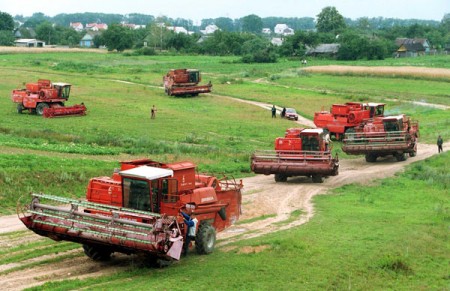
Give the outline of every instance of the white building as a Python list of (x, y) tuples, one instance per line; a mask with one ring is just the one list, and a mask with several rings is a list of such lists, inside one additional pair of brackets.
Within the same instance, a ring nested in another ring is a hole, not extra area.
[(205, 30), (201, 30), (199, 31), (203, 34), (209, 35), (207, 34), (212, 34), (216, 31), (220, 29), (215, 25), (213, 24), (211, 25), (209, 25), (205, 27)]
[(185, 27), (172, 26), (168, 26), (167, 29), (173, 31), (178, 34), (179, 33), (189, 34), (188, 33), (187, 29), (183, 28)]
[(293, 29), (288, 27), (288, 25), (284, 24), (277, 24), (274, 29), (275, 34), (287, 36), (290, 35), (294, 35), (294, 31)]

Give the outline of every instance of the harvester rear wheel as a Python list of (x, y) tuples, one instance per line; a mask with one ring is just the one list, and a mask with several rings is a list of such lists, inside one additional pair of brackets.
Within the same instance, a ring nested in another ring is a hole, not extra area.
[(287, 180), (287, 176), (282, 174), (275, 174), (275, 181), (278, 182), (286, 182)]
[(324, 181), (323, 176), (319, 174), (316, 174), (312, 175), (312, 181), (315, 183), (323, 183)]
[(49, 108), (49, 105), (46, 103), (39, 103), (36, 108), (36, 111), (37, 115), (43, 115), (44, 110), (45, 108)]
[(196, 250), (198, 254), (209, 254), (213, 252), (215, 244), (216, 238), (216, 232), (213, 226), (208, 223), (201, 223), (199, 227), (198, 232), (195, 239), (195, 244)]
[(107, 248), (98, 246), (83, 244), (84, 253), (90, 258), (95, 261), (106, 261), (110, 259), (112, 252), (112, 251)]

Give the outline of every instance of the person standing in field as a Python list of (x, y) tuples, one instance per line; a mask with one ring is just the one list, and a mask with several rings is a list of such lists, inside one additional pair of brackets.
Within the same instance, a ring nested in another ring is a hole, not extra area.
[(272, 118), (276, 118), (276, 109), (274, 104), (271, 110), (272, 114)]
[(443, 140), (441, 136), (442, 135), (439, 135), (437, 140), (438, 152), (439, 153), (443, 152)]
[(155, 119), (156, 115), (156, 112), (157, 110), (154, 104), (153, 107), (151, 109), (151, 119)]

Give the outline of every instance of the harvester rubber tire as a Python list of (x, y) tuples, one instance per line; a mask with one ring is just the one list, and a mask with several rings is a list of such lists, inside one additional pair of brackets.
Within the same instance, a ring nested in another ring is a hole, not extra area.
[(312, 174), (312, 181), (315, 183), (323, 183), (324, 181), (324, 179), (322, 175), (318, 174), (314, 174), (313, 176)]
[(369, 153), (365, 155), (365, 158), (366, 162), (373, 163), (375, 163), (377, 159), (377, 156), (374, 154)]
[(199, 227), (198, 232), (195, 239), (195, 244), (196, 250), (198, 254), (209, 254), (213, 252), (216, 240), (216, 232), (213, 226), (208, 223), (201, 223)]
[(415, 157), (417, 155), (417, 151), (415, 149), (414, 151), (409, 153), (410, 158), (411, 157)]
[(282, 174), (275, 174), (275, 178), (274, 176), (275, 182), (286, 182), (287, 180), (287, 176)]
[(145, 256), (145, 266), (147, 266), (153, 268), (164, 268), (170, 266), (173, 262), (173, 261), (165, 259), (163, 259), (153, 255), (149, 255)]
[(18, 104), (17, 107), (17, 112), (18, 114), (22, 114), (23, 110), (25, 109), (23, 105), (24, 104)]
[(407, 157), (406, 153), (402, 153), (400, 154), (396, 154), (395, 156), (396, 160), (400, 162), (400, 161), (404, 161), (408, 158)]
[(45, 108), (49, 108), (49, 105), (46, 103), (39, 103), (36, 108), (36, 114), (42, 116)]
[(83, 244), (83, 249), (85, 254), (90, 258), (95, 261), (106, 261), (110, 259), (111, 257), (112, 251), (111, 251), (107, 248), (104, 247), (91, 245)]

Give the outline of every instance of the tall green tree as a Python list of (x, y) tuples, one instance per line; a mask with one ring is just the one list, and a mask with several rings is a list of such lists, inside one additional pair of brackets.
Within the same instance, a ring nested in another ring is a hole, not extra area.
[(337, 34), (342, 32), (346, 29), (346, 24), (343, 16), (339, 13), (335, 7), (328, 6), (322, 9), (322, 10), (317, 16), (317, 23), (316, 27), (318, 32), (331, 32)]
[(47, 21), (44, 21), (36, 27), (36, 35), (37, 39), (39, 39), (45, 41), (47, 45), (54, 44), (58, 43), (57, 42), (56, 31), (51, 23)]
[(0, 31), (13, 31), (14, 27), (14, 22), (13, 17), (9, 14), (4, 12), (0, 12)]
[(262, 32), (263, 24), (262, 19), (258, 16), (254, 14), (252, 14), (246, 16), (242, 18), (242, 31), (244, 32), (248, 32), (252, 33), (259, 34)]
[(223, 17), (219, 17), (214, 20), (215, 25), (221, 29), (221, 30), (226, 31), (232, 32), (235, 31), (234, 23), (232, 19), (231, 18)]
[(120, 52), (132, 48), (134, 44), (134, 37), (133, 33), (131, 29), (118, 24), (111, 24), (108, 28), (103, 34), (103, 39), (108, 51), (118, 50), (116, 51)]

